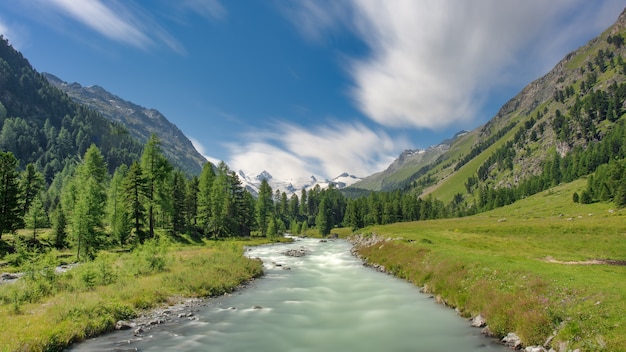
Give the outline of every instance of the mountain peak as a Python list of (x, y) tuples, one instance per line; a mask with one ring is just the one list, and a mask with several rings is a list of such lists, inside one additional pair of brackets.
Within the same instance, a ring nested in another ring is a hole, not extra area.
[(263, 171), (254, 178), (259, 181), (266, 180), (268, 181), (273, 179), (273, 176), (267, 171), (265, 170)]

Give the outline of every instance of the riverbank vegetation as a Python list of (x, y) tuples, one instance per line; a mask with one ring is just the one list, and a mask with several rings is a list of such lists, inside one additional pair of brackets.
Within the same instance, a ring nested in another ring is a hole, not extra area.
[(60, 350), (70, 344), (112, 329), (117, 321), (133, 318), (143, 311), (160, 305), (175, 303), (181, 297), (203, 297), (220, 295), (232, 291), (247, 281), (262, 274), (262, 265), (260, 261), (242, 256), (244, 245), (254, 245), (269, 242), (265, 239), (243, 239), (215, 241), (200, 241), (194, 245), (172, 243), (164, 236), (160, 239), (147, 240), (142, 246), (131, 252), (118, 253), (102, 251), (92, 260), (74, 267), (61, 274), (55, 274), (55, 268), (64, 256), (55, 250), (35, 257), (23, 264), (24, 275), (14, 283), (0, 284), (0, 351), (31, 351)]
[(624, 351), (626, 344), (626, 283), (623, 279), (626, 275), (626, 210), (614, 210), (614, 204), (608, 203), (579, 204), (571, 202), (571, 195), (586, 190), (587, 180), (579, 180), (543, 192), (505, 207), (472, 217), (376, 226), (363, 229), (362, 233), (396, 239), (361, 248), (359, 253), (369, 261), (384, 266), (388, 272), (415, 283), (434, 295), (442, 302), (458, 309), (465, 318), (481, 315), (486, 319), (490, 332), (501, 337), (512, 331), (521, 337), (525, 345), (546, 345), (559, 350), (594, 350)]

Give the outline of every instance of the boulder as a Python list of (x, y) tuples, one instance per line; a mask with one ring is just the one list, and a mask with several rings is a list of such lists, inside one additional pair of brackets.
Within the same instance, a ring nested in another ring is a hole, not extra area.
[(135, 324), (133, 323), (122, 320), (118, 321), (117, 321), (114, 328), (116, 330), (127, 330), (131, 329), (135, 327)]
[(482, 328), (486, 326), (486, 322), (485, 318), (481, 315), (480, 314), (472, 319), (471, 320), (471, 326), (474, 327)]
[(517, 349), (521, 348), (522, 344), (521, 339), (514, 333), (508, 333), (501, 341), (504, 345), (513, 349)]
[(306, 255), (306, 251), (304, 248), (300, 248), (298, 249), (291, 249), (287, 250), (284, 254), (288, 256), (295, 257), (301, 257), (305, 255)]
[(544, 347), (540, 346), (528, 346), (530, 347), (526, 347), (524, 351), (527, 352), (548, 352)]

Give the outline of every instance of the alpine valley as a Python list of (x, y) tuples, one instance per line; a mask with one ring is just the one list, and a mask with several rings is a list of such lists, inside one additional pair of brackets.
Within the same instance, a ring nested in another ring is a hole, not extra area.
[[(0, 350), (62, 350), (69, 345), (116, 328), (133, 327), (125, 321), (163, 304), (180, 302), (180, 297), (222, 296), (263, 273), (262, 261), (241, 257), (245, 246), (290, 240), (282, 234), (326, 237), (315, 244), (322, 247), (329, 237), (350, 237), (355, 254), (367, 265), (416, 284), (435, 301), (452, 308), (488, 336), (517, 349), (532, 351), (626, 351), (626, 103), (626, 9), (609, 28), (586, 44), (568, 54), (546, 75), (532, 81), (504, 105), (490, 121), (470, 131), (463, 131), (425, 150), (406, 150), (384, 171), (361, 178), (345, 173), (329, 180), (306, 175), (299, 179), (286, 179), (264, 172), (257, 175), (206, 162), (181, 131), (156, 110), (140, 107), (97, 86), (84, 87), (38, 71), (1, 36), (0, 40), (0, 267), (8, 272), (0, 278), (18, 282), (0, 286)], [(53, 267), (79, 263), (68, 275), (56, 275)], [(342, 292), (322, 287), (324, 304)], [(244, 313), (264, 316), (273, 310), (255, 306)], [(286, 268), (273, 261), (271, 269), (287, 276)], [(294, 257), (308, 255), (305, 249), (285, 254)], [(159, 324), (167, 311), (141, 329)], [(224, 314), (239, 314), (245, 309), (224, 309)]]

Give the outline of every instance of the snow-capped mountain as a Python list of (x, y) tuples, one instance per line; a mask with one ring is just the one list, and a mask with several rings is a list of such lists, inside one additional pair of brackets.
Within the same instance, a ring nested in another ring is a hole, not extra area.
[(300, 195), (301, 189), (311, 189), (317, 185), (324, 189), (328, 187), (332, 183), (339, 189), (346, 187), (362, 179), (344, 172), (331, 180), (326, 179), (322, 180), (318, 180), (315, 176), (285, 179), (275, 179), (269, 172), (264, 171), (255, 176), (251, 176), (240, 170), (238, 175), (244, 187), (255, 196), (258, 195), (259, 188), (263, 179), (267, 180), (273, 192), (279, 191), (284, 192), (290, 197), (293, 193)]

